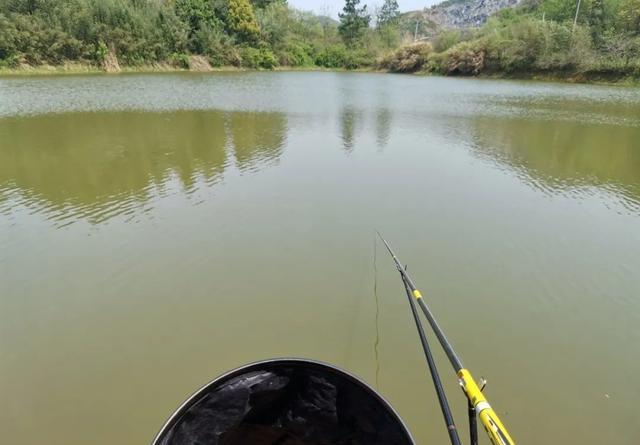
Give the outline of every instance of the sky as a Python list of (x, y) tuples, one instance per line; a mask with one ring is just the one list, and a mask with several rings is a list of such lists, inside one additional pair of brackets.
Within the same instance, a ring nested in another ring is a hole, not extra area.
[[(339, 13), (344, 5), (344, 0), (288, 0), (288, 3), (293, 7), (304, 10), (310, 10), (320, 14), (327, 14), (333, 17), (337, 17), (338, 11)], [(422, 9), (427, 6), (440, 2), (442, 0), (398, 0), (399, 7), (402, 12)], [(384, 0), (361, 0), (361, 4), (367, 4), (369, 9), (373, 12), (375, 5), (381, 5)]]

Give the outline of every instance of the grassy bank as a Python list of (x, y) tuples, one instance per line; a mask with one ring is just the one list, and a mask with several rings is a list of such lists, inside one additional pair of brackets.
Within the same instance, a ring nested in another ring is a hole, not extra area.
[(0, 75), (25, 75), (114, 72), (154, 72), (258, 70), (376, 70), (404, 73), (426, 73), (450, 76), (474, 76), (607, 83), (635, 83), (640, 77), (640, 0), (581, 0), (577, 16), (575, 0), (522, 0), (519, 7), (502, 10), (479, 29), (433, 29), (428, 41), (403, 45), (414, 36), (398, 20), (397, 2), (384, 0), (387, 9), (377, 14), (375, 26), (371, 26), (371, 15), (354, 0), (347, 0), (339, 21), (293, 9), (283, 0), (0, 0)]
[(59, 72), (92, 70), (97, 67), (109, 72), (128, 71), (161, 71), (183, 69), (208, 71), (223, 67), (246, 69), (304, 68), (351, 69), (373, 66), (380, 55), (397, 46), (401, 40), (398, 28), (390, 22), (397, 12), (390, 12), (390, 19), (384, 23), (379, 15), (375, 28), (370, 26), (371, 18), (364, 7), (358, 7), (359, 0), (349, 0), (339, 21), (290, 8), (284, 0), (0, 0), (0, 69), (22, 72), (36, 71)]
[[(69, 64), (61, 66), (53, 66), (47, 65), (34, 67), (30, 66), (24, 66), (16, 68), (0, 68), (0, 77), (29, 76), (75, 75), (86, 74), (108, 74), (112, 75), (127, 74), (174, 73), (233, 72), (274, 71), (285, 72), (348, 72), (385, 73), (394, 72), (387, 69), (382, 69), (374, 67), (363, 67), (355, 69), (333, 68), (326, 68), (314, 66), (306, 67), (278, 67), (271, 70), (258, 70), (229, 66), (213, 67), (207, 71), (199, 70), (195, 71), (166, 64), (144, 65), (133, 67), (124, 67), (117, 73), (108, 73), (101, 67), (93, 65), (77, 64)], [(603, 75), (599, 73), (582, 73), (578, 74), (562, 72), (541, 72), (537, 73), (527, 72), (505, 74), (501, 72), (495, 73), (482, 73), (471, 76), (455, 75), (448, 77), (473, 77), (487, 79), (494, 79), (527, 80), (549, 82), (584, 83), (607, 85), (640, 86), (640, 76)], [(442, 76), (441, 74), (426, 70), (419, 70), (408, 73), (413, 75)]]
[(523, 3), (519, 7), (502, 10), (480, 29), (458, 30), (444, 30), (430, 41), (409, 45), (391, 52), (379, 61), (379, 66), (392, 72), (422, 72), (453, 76), (482, 76), (564, 80), (578, 82), (634, 82), (640, 79), (640, 0), (593, 0), (584, 2), (577, 21), (572, 13), (571, 2), (560, 0), (543, 0)]
[(204, 70), (189, 70), (191, 69), (168, 64), (157, 64), (130, 66), (123, 66), (117, 72), (107, 71), (102, 67), (94, 64), (71, 63), (57, 66), (49, 65), (40, 65), (36, 66), (26, 65), (11, 68), (5, 67), (0, 67), (0, 76), (37, 76), (60, 75), (94, 74), (159, 73), (184, 72), (227, 72), (250, 71), (248, 69), (231, 66), (210, 67), (210, 69)]
[(562, 60), (561, 54), (555, 54), (555, 63), (545, 66), (534, 61), (528, 67), (504, 67), (503, 52), (494, 52), (485, 46), (486, 42), (470, 41), (443, 52), (436, 52), (429, 43), (415, 44), (398, 50), (379, 61), (379, 67), (389, 72), (447, 76), (452, 77), (477, 77), (498, 79), (531, 80), (577, 83), (621, 84), (636, 85), (640, 83), (640, 63), (634, 62), (622, 66), (610, 61), (585, 58), (578, 61), (570, 60)]
[(0, 77), (23, 76), (77, 75), (82, 74), (106, 74), (113, 75), (124, 74), (167, 73), (189, 73), (242, 72), (270, 71), (285, 72), (372, 72), (383, 73), (388, 71), (378, 69), (374, 66), (355, 68), (356, 69), (336, 68), (326, 68), (317, 66), (295, 67), (279, 66), (272, 69), (255, 69), (232, 66), (224, 66), (212, 67), (206, 70), (192, 70), (188, 68), (182, 68), (167, 64), (163, 64), (131, 66), (124, 66), (117, 73), (105, 71), (101, 66), (86, 64), (75, 63), (58, 66), (47, 65), (33, 66), (21, 66), (13, 68), (0, 67)]

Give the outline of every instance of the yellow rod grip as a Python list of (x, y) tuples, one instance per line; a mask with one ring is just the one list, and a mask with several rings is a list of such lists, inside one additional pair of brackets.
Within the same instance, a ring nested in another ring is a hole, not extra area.
[(515, 445), (515, 443), (493, 409), (489, 407), (481, 411), (479, 415), (481, 421), (491, 441), (495, 445)]
[(474, 407), (491, 441), (495, 445), (515, 445), (515, 443), (493, 409), (491, 408), (483, 394), (468, 370), (462, 368), (458, 373), (461, 385), (466, 395)]

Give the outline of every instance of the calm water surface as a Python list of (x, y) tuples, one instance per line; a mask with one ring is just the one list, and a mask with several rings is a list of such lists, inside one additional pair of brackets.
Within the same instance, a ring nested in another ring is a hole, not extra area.
[[(364, 378), (388, 398), (406, 420), (419, 445), (448, 442), (399, 278), (380, 244), (374, 245), (374, 228), (380, 229), (395, 245), (469, 369), (489, 380), (488, 395), (520, 444), (640, 444), (639, 383), (640, 335), (640, 90), (587, 86), (332, 73), (253, 73), (245, 74), (7, 78), (0, 80), (0, 427), (4, 444), (108, 445), (148, 443), (169, 414), (195, 389), (223, 371), (251, 361), (278, 356), (308, 357), (334, 363)], [(437, 355), (461, 429), (465, 431), (465, 402), (443, 355)]]

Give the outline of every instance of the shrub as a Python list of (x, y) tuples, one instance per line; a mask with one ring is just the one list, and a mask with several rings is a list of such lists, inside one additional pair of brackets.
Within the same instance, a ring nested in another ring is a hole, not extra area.
[(622, 0), (618, 14), (618, 18), (619, 26), (624, 30), (636, 35), (640, 33), (640, 0)]
[(7, 61), (10, 59), (17, 58), (17, 52), (16, 41), (17, 31), (13, 23), (8, 17), (1, 13), (0, 14), (0, 61)]
[(368, 52), (366, 48), (353, 48), (347, 51), (343, 67), (349, 70), (351, 70), (371, 66), (373, 65), (374, 56)]
[(275, 68), (278, 64), (277, 59), (274, 54), (270, 49), (266, 48), (262, 48), (260, 51), (260, 68), (271, 69)]
[(461, 38), (461, 32), (458, 30), (444, 30), (435, 37), (432, 42), (433, 50), (437, 52), (443, 52), (452, 47), (456, 44), (460, 42)]
[(572, 26), (567, 23), (564, 24), (552, 22), (542, 23), (543, 39), (543, 44), (540, 48), (539, 53), (533, 67), (536, 70), (551, 71), (584, 71), (594, 60), (591, 38), (588, 29), (579, 25), (574, 30)]
[(107, 46), (104, 42), (100, 41), (95, 45), (95, 49), (93, 53), (93, 58), (97, 63), (102, 64), (105, 60), (109, 51)]
[(282, 65), (295, 67), (310, 66), (314, 64), (313, 49), (310, 45), (303, 42), (296, 41), (294, 42), (288, 42), (278, 56), (279, 64)]
[(346, 47), (342, 44), (333, 45), (327, 46), (318, 51), (315, 60), (316, 65), (327, 68), (335, 68), (344, 67), (346, 64), (348, 56)]
[(190, 65), (189, 61), (189, 57), (187, 54), (181, 53), (174, 53), (170, 55), (169, 60), (170, 63), (175, 66), (184, 69), (188, 69)]
[(404, 47), (386, 56), (379, 62), (379, 66), (384, 69), (394, 72), (414, 72), (422, 70), (425, 66), (429, 55), (432, 51), (432, 46), (428, 43), (419, 43)]
[(431, 59), (432, 66), (435, 71), (445, 74), (452, 75), (476, 75), (485, 70), (486, 56), (487, 52), (485, 39), (478, 39), (472, 41), (462, 42), (454, 46), (442, 54), (440, 58)]
[(545, 44), (545, 36), (540, 25), (541, 21), (526, 19), (510, 23), (506, 26), (488, 33), (485, 38), (487, 54), (487, 68), (491, 70), (501, 70), (509, 73), (525, 71), (533, 67)]
[(241, 62), (242, 66), (247, 68), (258, 69), (256, 68), (272, 69), (277, 66), (277, 60), (271, 49), (263, 48), (244, 47), (240, 52)]

